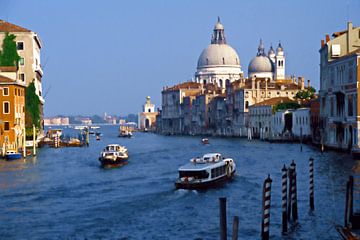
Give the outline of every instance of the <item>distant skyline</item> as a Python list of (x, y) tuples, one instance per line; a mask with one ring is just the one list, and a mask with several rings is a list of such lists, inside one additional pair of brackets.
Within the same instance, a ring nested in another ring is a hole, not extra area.
[(294, 74), (311, 80), (312, 85), (319, 89), (319, 55), (320, 41), (328, 34), (346, 29), (347, 21), (352, 21), (355, 27), (360, 25), (360, 0), (336, 1), (254, 1), (193, 1), (187, 0), (179, 1), (50, 1), (0, 0), (0, 18), (38, 33), (43, 43), (41, 62), (44, 70), (43, 85), (43, 92), (45, 96), (45, 116), (66, 115), (116, 114), (121, 115), (140, 112), (146, 96), (150, 96), (157, 107), (161, 107), (161, 91), (164, 86), (170, 86), (193, 78), (200, 53), (210, 42), (212, 31), (219, 15), (224, 26), (228, 44), (236, 50), (240, 58), (240, 63), (246, 76), (249, 62), (256, 54), (260, 38), (262, 38), (267, 52), (271, 43), (274, 47), (281, 41), (287, 58), (286, 75)]

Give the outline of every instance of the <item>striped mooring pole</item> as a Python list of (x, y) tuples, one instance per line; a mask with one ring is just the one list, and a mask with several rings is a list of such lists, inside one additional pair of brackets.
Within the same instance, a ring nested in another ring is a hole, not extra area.
[(287, 177), (287, 171), (288, 171), (285, 165), (285, 163), (282, 169), (282, 233), (286, 233), (287, 231), (287, 223), (288, 219), (287, 214)]
[(267, 240), (269, 239), (269, 235), (270, 215), (270, 211), (271, 191), (271, 186), (272, 180), (270, 177), (270, 175), (268, 175), (267, 179), (265, 179), (263, 187), (263, 211), (262, 226), (261, 237), (262, 235), (262, 240)]
[(309, 158), (309, 178), (310, 178), (309, 182), (310, 186), (309, 187), (309, 191), (310, 209), (313, 210), (314, 210), (314, 160), (311, 156), (311, 158)]
[(290, 166), (287, 170), (288, 182), (288, 186), (287, 191), (288, 189), (287, 202), (288, 207), (287, 210), (287, 219), (289, 222), (291, 218), (292, 202), (292, 170)]
[(294, 161), (294, 159), (290, 165), (291, 171), (291, 192), (291, 199), (292, 217), (293, 221), (296, 222), (298, 218), (297, 200), (296, 175), (296, 165)]

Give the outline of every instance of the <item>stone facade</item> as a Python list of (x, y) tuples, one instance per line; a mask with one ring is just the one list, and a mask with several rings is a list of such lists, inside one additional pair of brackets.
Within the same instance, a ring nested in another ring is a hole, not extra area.
[(322, 129), (322, 138), (325, 146), (340, 149), (356, 149), (360, 148), (359, 140), (360, 120), (359, 114), (360, 110), (359, 94), (360, 90), (358, 84), (360, 80), (360, 27), (354, 27), (350, 21), (346, 30), (334, 33), (332, 40), (327, 34), (325, 41), (322, 39), (320, 53), (320, 114)]

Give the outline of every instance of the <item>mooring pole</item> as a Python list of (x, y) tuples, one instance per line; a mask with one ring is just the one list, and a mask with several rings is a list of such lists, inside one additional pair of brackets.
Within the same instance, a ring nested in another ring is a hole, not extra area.
[(36, 129), (34, 123), (33, 126), (33, 156), (36, 156)]
[(296, 222), (298, 218), (297, 200), (296, 176), (296, 165), (294, 161), (295, 160), (293, 160), (290, 166), (292, 175), (292, 184), (291, 189), (292, 187), (291, 193), (292, 211), (292, 218), (294, 222)]
[(353, 192), (354, 184), (354, 180), (353, 176), (350, 176), (349, 179), (349, 213), (350, 219), (352, 218), (353, 214)]
[(314, 160), (313, 158), (309, 158), (309, 177), (310, 179), (309, 184), (310, 184), (309, 188), (309, 192), (310, 208), (313, 212), (314, 208)]
[(349, 194), (350, 196), (350, 181), (347, 181), (346, 188), (346, 195), (345, 210), (344, 225), (345, 227), (349, 227), (350, 217), (349, 198), (350, 200)]
[(292, 202), (292, 185), (293, 183), (292, 178), (292, 174), (293, 168), (292, 170), (291, 165), (288, 169), (287, 173), (288, 177), (288, 191), (287, 202), (288, 206), (287, 211), (287, 219), (289, 222), (291, 218)]
[(26, 129), (24, 126), (23, 133), (23, 147), (22, 145), (23, 149), (23, 155), (24, 159), (26, 156)]
[(268, 175), (267, 179), (265, 179), (263, 187), (263, 211), (262, 226), (262, 230), (261, 234), (262, 236), (262, 240), (269, 240), (269, 234), (270, 216), (270, 212), (271, 192), (271, 186), (272, 180), (270, 177), (270, 175)]
[(286, 233), (287, 231), (287, 220), (288, 222), (287, 213), (287, 169), (285, 165), (285, 163), (282, 170), (282, 233)]
[(221, 197), (220, 199), (219, 197), (220, 211), (220, 240), (226, 240), (227, 238), (227, 230), (226, 213), (226, 199), (225, 197)]
[(238, 240), (238, 232), (239, 222), (239, 218), (238, 216), (234, 216), (233, 221), (233, 229), (232, 236), (232, 240)]

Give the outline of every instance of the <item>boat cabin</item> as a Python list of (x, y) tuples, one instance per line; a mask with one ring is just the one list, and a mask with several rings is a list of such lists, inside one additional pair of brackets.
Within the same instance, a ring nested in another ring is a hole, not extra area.
[(106, 151), (110, 151), (108, 152), (113, 151), (117, 151), (115, 152), (121, 151), (123, 147), (119, 145), (115, 144), (113, 144), (106, 146), (107, 147), (103, 150)]

